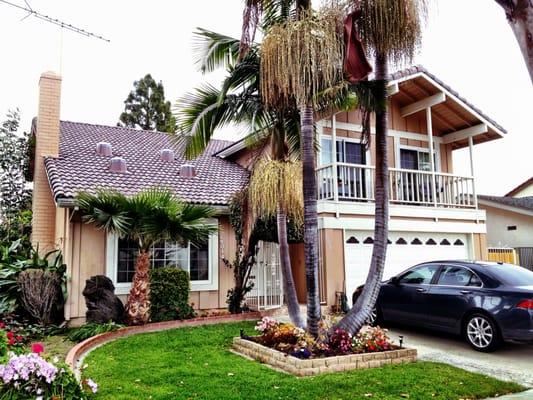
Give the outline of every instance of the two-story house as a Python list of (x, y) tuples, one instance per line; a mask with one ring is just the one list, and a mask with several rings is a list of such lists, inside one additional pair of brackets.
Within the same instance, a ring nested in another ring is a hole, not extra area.
[[(191, 301), (197, 309), (225, 308), (227, 291), (232, 285), (232, 272), (221, 262), (222, 257), (232, 258), (235, 250), (234, 234), (228, 221), (228, 205), (232, 194), (247, 184), (251, 154), (244, 141), (231, 143), (215, 139), (197, 160), (185, 161), (182, 148), (164, 134), (117, 127), (59, 121), (61, 78), (51, 72), (41, 75), (39, 114), (31, 130), (36, 138), (33, 240), (44, 249), (54, 247), (62, 248), (70, 278), (66, 319), (84, 318), (85, 306), (81, 293), (86, 279), (95, 274), (105, 274), (114, 281), (119, 294), (126, 296), (130, 287), (136, 250), (130, 242), (83, 224), (74, 202), (76, 193), (104, 188), (118, 190), (128, 195), (153, 186), (167, 187), (185, 201), (213, 205), (219, 212), (211, 222), (219, 228), (204, 248), (168, 242), (159, 244), (154, 248), (152, 262), (154, 267), (167, 264), (179, 265), (191, 273)], [(419, 262), (437, 259), (485, 259), (485, 212), (477, 207), (473, 161), (468, 175), (456, 175), (453, 170), (452, 151), (468, 147), (472, 157), (474, 145), (503, 137), (506, 131), (434, 76), (420, 67), (414, 67), (393, 75), (389, 85), (389, 110), (390, 230), (385, 277), (389, 277)], [(324, 305), (335, 304), (338, 292), (349, 293), (366, 279), (372, 250), (374, 219), (374, 139), (367, 149), (361, 142), (360, 116), (356, 110), (337, 114), (316, 123), (321, 147), (317, 156), (318, 200), (320, 239), (320, 292)], [(276, 246), (264, 244), (253, 274), (256, 284), (248, 303), (261, 307), (279, 306), (283, 300)], [(305, 302), (305, 277), (302, 245), (291, 245), (291, 258), (300, 301)], [(186, 174), (182, 174), (184, 164), (191, 164), (195, 174)]]

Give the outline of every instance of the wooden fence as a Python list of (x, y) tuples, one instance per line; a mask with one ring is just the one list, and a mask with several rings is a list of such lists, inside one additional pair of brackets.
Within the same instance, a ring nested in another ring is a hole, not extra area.
[(488, 259), (489, 261), (509, 263), (518, 265), (520, 264), (518, 255), (514, 248), (488, 248)]

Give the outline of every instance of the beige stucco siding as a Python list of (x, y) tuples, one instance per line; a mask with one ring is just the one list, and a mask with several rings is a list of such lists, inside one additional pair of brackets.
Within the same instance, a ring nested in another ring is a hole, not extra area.
[[(488, 247), (528, 247), (533, 246), (533, 216), (530, 216), (509, 211), (480, 204), (480, 208), (486, 209), (487, 219), (487, 243)], [(516, 226), (516, 230), (508, 230), (507, 226)]]
[[(78, 220), (68, 221), (68, 211), (58, 208), (56, 228), (56, 237), (65, 245), (61, 246), (68, 267), (69, 283), (69, 295), (66, 307), (67, 319), (84, 318), (86, 310), (84, 298), (82, 294), (86, 280), (95, 275), (106, 275), (106, 235), (104, 231), (94, 228), (94, 226), (85, 224)], [(190, 303), (197, 309), (210, 309), (225, 308), (227, 291), (233, 286), (233, 279), (232, 270), (224, 265), (222, 258), (234, 259), (235, 253), (235, 241), (234, 234), (227, 217), (220, 217), (219, 222), (219, 251), (218, 270), (219, 290), (205, 291), (190, 291)], [(126, 301), (126, 295), (120, 295), (121, 300)]]

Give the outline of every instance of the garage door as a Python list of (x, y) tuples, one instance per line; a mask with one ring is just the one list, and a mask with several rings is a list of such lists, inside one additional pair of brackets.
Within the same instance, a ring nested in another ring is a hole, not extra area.
[[(468, 259), (469, 255), (467, 238), (466, 234), (447, 234), (390, 232), (384, 275), (385, 280), (419, 263), (435, 260), (454, 259)], [(368, 274), (373, 246), (373, 231), (346, 231), (345, 259), (346, 288), (349, 300), (354, 289), (365, 282)]]

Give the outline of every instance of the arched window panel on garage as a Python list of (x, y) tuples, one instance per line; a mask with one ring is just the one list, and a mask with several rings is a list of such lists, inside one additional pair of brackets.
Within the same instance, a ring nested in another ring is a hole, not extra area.
[(430, 238), (426, 241), (426, 243), (424, 244), (429, 245), (437, 245), (437, 243), (434, 239)]
[(464, 242), (462, 240), (458, 239), (454, 242), (455, 247), (456, 246), (464, 246)]
[(400, 245), (407, 245), (407, 241), (404, 238), (400, 237), (400, 238), (396, 240), (395, 244)]
[(414, 238), (411, 242), (412, 245), (421, 245), (423, 244), (421, 240), (417, 238)]
[(392, 241), (389, 239), (391, 238), (387, 239), (387, 243), (390, 244), (392, 244)]
[(373, 244), (374, 242), (373, 238), (372, 237), (368, 237), (362, 242), (365, 244)]
[(346, 242), (346, 243), (351, 244), (358, 244), (360, 243), (358, 239), (353, 236), (351, 236)]
[(440, 243), (440, 245), (445, 245), (447, 246), (452, 244), (446, 239), (443, 239)]

